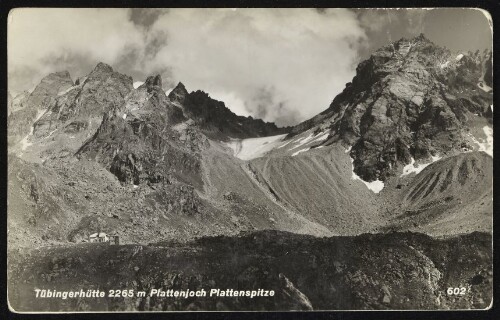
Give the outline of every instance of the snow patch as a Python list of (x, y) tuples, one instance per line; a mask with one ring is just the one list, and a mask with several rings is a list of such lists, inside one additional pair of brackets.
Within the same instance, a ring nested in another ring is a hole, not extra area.
[(315, 135), (311, 133), (308, 137), (303, 137), (295, 141), (295, 143), (299, 143), (297, 145), (289, 149), (289, 151), (300, 147), (306, 144), (314, 142), (322, 141), (327, 139), (329, 135), (329, 134), (328, 130), (327, 132), (321, 132)]
[(67, 89), (63, 91), (58, 93), (58, 96), (61, 96), (67, 93), (73, 89), (78, 87), (78, 85), (74, 85), (76, 86), (72, 86)]
[(45, 112), (45, 110), (38, 110), (36, 118), (32, 125), (30, 129), (30, 133), (23, 138), (20, 142), (21, 149), (24, 150), (30, 146), (33, 144), (27, 140), (33, 135), (34, 128), (34, 124), (42, 117)]
[(292, 157), (297, 155), (303, 152), (305, 152), (309, 150), (311, 148), (307, 147), (309, 148), (302, 149), (292, 154)]
[(233, 150), (233, 155), (238, 158), (244, 160), (249, 160), (257, 158), (262, 156), (277, 147), (282, 141), (287, 134), (280, 135), (257, 138), (241, 139), (236, 139), (231, 141), (225, 144)]
[(441, 157), (439, 156), (431, 156), (431, 162), (420, 164), (415, 166), (415, 161), (413, 157), (411, 158), (411, 162), (403, 168), (403, 172), (400, 176), (400, 177), (408, 175), (412, 173), (418, 174), (419, 173), (429, 165), (441, 159)]
[(316, 136), (312, 141), (312, 142), (316, 142), (326, 140), (329, 136), (329, 132), (323, 132), (325, 133), (321, 133)]
[(134, 89), (136, 89), (142, 85), (143, 83), (144, 85), (144, 82), (138, 81), (134, 82), (133, 85)]
[(461, 54), (457, 55), (458, 56), (454, 59), (457, 61), (460, 61), (463, 57), (465, 55), (462, 54)]
[(124, 120), (127, 118), (127, 114), (125, 112), (122, 117)]
[(51, 136), (52, 134), (58, 130), (57, 128), (53, 130), (48, 134), (47, 138)]
[(485, 92), (491, 92), (492, 90), (492, 88), (484, 83), (485, 82), (479, 82), (477, 85), (479, 88)]
[(290, 151), (299, 147), (305, 144), (314, 138), (313, 134), (311, 133), (309, 136), (300, 138), (295, 141), (296, 144), (297, 142), (297, 145), (289, 149), (289, 151)]
[(279, 149), (287, 145), (293, 141), (291, 140), (289, 140), (289, 141), (285, 143), (278, 147), (277, 148)]
[(485, 139), (481, 139), (478, 141), (475, 137), (471, 135), (472, 140), (476, 143), (479, 147), (478, 151), (483, 151), (492, 157), (493, 157), (493, 129), (488, 126), (483, 126), (483, 131), (486, 137)]
[(370, 182), (365, 181), (360, 177), (356, 174), (354, 172), (354, 166), (353, 168), (351, 180), (358, 180), (365, 184), (369, 190), (370, 189), (373, 192), (377, 194), (384, 188), (384, 183), (381, 181), (377, 179), (377, 180)]

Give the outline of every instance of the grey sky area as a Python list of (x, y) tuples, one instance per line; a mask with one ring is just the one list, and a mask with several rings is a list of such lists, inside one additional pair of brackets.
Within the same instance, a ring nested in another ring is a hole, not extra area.
[(162, 74), (165, 91), (182, 81), (190, 91), (200, 89), (209, 93), (213, 98), (224, 101), (233, 112), (245, 116), (249, 115), (282, 125), (296, 124), (326, 109), (331, 101), (353, 77), (358, 63), (380, 47), (403, 37), (410, 38), (423, 32), (430, 40), (453, 51), (471, 51), (491, 49), (492, 37), (488, 19), (483, 12), (471, 9), (399, 10), (364, 9), (141, 9), (22, 9), (11, 11), (8, 22), (8, 74), (9, 90), (14, 94), (24, 90), (31, 90), (47, 73), (68, 70), (74, 79), (88, 73), (100, 61), (110, 64), (115, 70), (132, 76), (135, 81), (143, 81), (150, 74)]

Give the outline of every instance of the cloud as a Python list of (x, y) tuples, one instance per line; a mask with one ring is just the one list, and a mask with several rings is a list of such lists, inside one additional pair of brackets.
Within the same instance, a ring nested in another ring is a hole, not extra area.
[(135, 24), (143, 27), (147, 29), (162, 15), (168, 13), (168, 9), (161, 9), (139, 8), (132, 8), (129, 12), (129, 16), (131, 21)]
[[(162, 30), (168, 32), (168, 46), (163, 47), (150, 63), (154, 66), (171, 65), (173, 77), (186, 85), (189, 90), (200, 88), (210, 93), (212, 97), (222, 100), (230, 96), (225, 102), (236, 113), (258, 117), (284, 125), (311, 117), (327, 108), (334, 96), (339, 93), (353, 76), (357, 50), (365, 36), (364, 30), (360, 27), (353, 12), (341, 9), (320, 11), (305, 9), (204, 9), (176, 9), (161, 17), (151, 26), (151, 30)], [(267, 90), (268, 99), (262, 100), (262, 90)]]
[(417, 35), (424, 31), (424, 20), (429, 10), (421, 9), (355, 9), (352, 11), (356, 12), (360, 25), (365, 29), (371, 32), (376, 32), (385, 31), (390, 34), (391, 32), (408, 33), (415, 35)]
[(8, 26), (8, 46), (9, 88), (18, 91), (32, 88), (45, 74), (68, 69), (74, 78), (87, 74), (98, 61), (107, 62), (120, 72), (131, 75), (135, 81), (143, 81), (149, 74), (161, 73), (166, 91), (181, 80), (189, 90), (203, 89), (214, 98), (223, 101), (234, 113), (259, 117), (285, 125), (290, 125), (309, 118), (326, 109), (331, 101), (353, 77), (358, 52), (366, 43), (366, 31), (360, 24), (356, 12), (344, 9), (172, 9), (167, 10), (145, 9), (22, 9), (11, 11)]
[(427, 10), (408, 10), (406, 13), (408, 20), (408, 29), (409, 33), (413, 35), (417, 35), (424, 32), (425, 31), (425, 27), (424, 20), (426, 16), (427, 12)]
[(364, 46), (359, 46), (359, 54), (362, 59), (366, 58), (375, 50), (403, 37), (410, 38), (425, 32), (425, 20), (429, 11), (425, 9), (351, 9), (356, 15), (360, 25), (366, 32), (367, 40)]
[[(37, 83), (46, 74), (67, 68), (74, 75), (82, 75), (90, 71), (88, 64), (94, 65), (100, 61), (112, 64), (119, 61), (125, 51), (142, 43), (143, 35), (140, 30), (129, 18), (126, 10), (108, 9), (82, 9), (18, 8), (10, 12), (8, 20), (8, 59), (9, 87), (11, 80), (20, 87), (24, 81), (24, 89), (28, 89)], [(34, 71), (30, 78), (20, 77), (24, 70), (30, 70)]]

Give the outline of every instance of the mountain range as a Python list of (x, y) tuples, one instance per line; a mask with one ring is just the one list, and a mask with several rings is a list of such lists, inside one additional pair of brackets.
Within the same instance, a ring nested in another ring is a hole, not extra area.
[(160, 75), (151, 75), (136, 89), (132, 78), (101, 62), (86, 76), (73, 81), (67, 71), (47, 75), (34, 90), (9, 97), (8, 106), (8, 249), (79, 244), (95, 232), (116, 233), (125, 244), (142, 244), (175, 241), (185, 242), (205, 237), (226, 236), (268, 230), (323, 237), (357, 237), (364, 233), (381, 234), (410, 232), (448, 238), (478, 232), (491, 235), (493, 206), (493, 104), (491, 51), (452, 53), (421, 35), (411, 39), (402, 39), (379, 49), (358, 65), (354, 78), (323, 112), (295, 126), (281, 128), (272, 123), (236, 115), (222, 102), (199, 90), (189, 92), (181, 82), (167, 96)]

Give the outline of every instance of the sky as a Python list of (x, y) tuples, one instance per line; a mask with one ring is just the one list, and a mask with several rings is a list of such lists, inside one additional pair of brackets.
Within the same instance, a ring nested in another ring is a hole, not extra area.
[(68, 70), (74, 80), (89, 73), (98, 62), (105, 62), (119, 72), (132, 76), (135, 81), (143, 81), (148, 75), (161, 74), (166, 92), (182, 81), (188, 91), (203, 90), (213, 98), (224, 102), (234, 113), (275, 122), (280, 126), (293, 125), (312, 117), (327, 108), (333, 99), (355, 75), (356, 66), (378, 48), (403, 37), (410, 38), (423, 33), (432, 41), (453, 51), (471, 51), (492, 49), (492, 33), (487, 14), (475, 9), (390, 9), (152, 9), (18, 8), (10, 12), (8, 22), (8, 88), (14, 95), (24, 90), (32, 90), (44, 76), (52, 72)]

